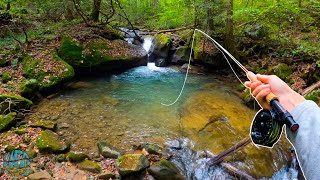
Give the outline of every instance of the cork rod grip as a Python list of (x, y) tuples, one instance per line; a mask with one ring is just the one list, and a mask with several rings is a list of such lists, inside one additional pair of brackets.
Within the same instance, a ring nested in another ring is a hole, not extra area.
[[(246, 72), (248, 73), (246, 74), (248, 78), (251, 82), (257, 82), (258, 80), (255, 74), (254, 73), (249, 71), (250, 72)], [(279, 100), (278, 99), (277, 96), (271, 92), (266, 96), (266, 100), (270, 106), (270, 102), (275, 99)]]

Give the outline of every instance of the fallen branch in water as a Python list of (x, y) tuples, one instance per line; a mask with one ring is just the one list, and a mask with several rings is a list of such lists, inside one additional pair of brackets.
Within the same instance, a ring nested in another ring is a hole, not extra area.
[(310, 86), (302, 91), (301, 95), (304, 96), (305, 96), (311, 92), (315, 89), (319, 88), (320, 86), (320, 81), (318, 81), (318, 82)]
[(256, 180), (256, 179), (244, 172), (231, 165), (230, 163), (222, 162), (221, 165), (223, 167), (232, 175), (233, 175), (242, 180)]
[(224, 151), (218, 155), (213, 158), (208, 162), (210, 166), (217, 164), (222, 162), (226, 156), (228, 156), (237, 151), (243, 148), (249, 144), (250, 144), (251, 140), (248, 136), (247, 138), (244, 139), (230, 148)]

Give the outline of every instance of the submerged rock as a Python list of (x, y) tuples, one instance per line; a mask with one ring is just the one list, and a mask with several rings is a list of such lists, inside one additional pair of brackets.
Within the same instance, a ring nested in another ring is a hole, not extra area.
[(16, 124), (16, 120), (15, 119), (16, 114), (17, 113), (13, 112), (11, 113), (10, 113), (6, 115), (0, 115), (0, 132), (4, 132), (4, 131), (8, 130)]
[(154, 144), (147, 144), (142, 147), (150, 154), (154, 154), (158, 155), (162, 153), (162, 147), (158, 146), (160, 145)]
[(36, 144), (39, 150), (43, 152), (50, 152), (55, 153), (64, 152), (69, 149), (69, 147), (70, 145), (60, 140), (58, 134), (55, 133), (49, 130), (46, 130), (41, 132), (37, 139)]
[(81, 152), (68, 152), (66, 156), (66, 159), (72, 162), (80, 162), (89, 157), (85, 154)]
[(28, 126), (33, 127), (39, 127), (45, 130), (45, 129), (54, 130), (56, 129), (56, 125), (58, 124), (52, 121), (46, 120), (37, 120), (33, 122)]
[(120, 157), (116, 160), (116, 164), (119, 169), (121, 175), (124, 176), (131, 173), (138, 172), (148, 167), (149, 166), (149, 162), (146, 156), (141, 154), (127, 154)]
[[(242, 101), (235, 95), (231, 93), (225, 93), (217, 91), (209, 84), (204, 86), (201, 90), (190, 95), (181, 108), (181, 119), (184, 131), (194, 142), (197, 142), (197, 146), (210, 151), (215, 154), (218, 154), (228, 149), (246, 137), (247, 137), (250, 131), (250, 126), (255, 114), (255, 112), (242, 104)], [(237, 158), (233, 158), (237, 168), (253, 176), (260, 177), (270, 177), (286, 163), (286, 151), (289, 147), (288, 142), (282, 139), (275, 145), (273, 149), (259, 148), (253, 145), (249, 145), (240, 151), (241, 157)]]
[(39, 171), (41, 172), (37, 172), (28, 176), (28, 180), (51, 180), (51, 175), (46, 171)]
[(80, 170), (83, 170), (95, 173), (99, 173), (103, 170), (102, 169), (96, 162), (88, 160), (85, 160), (78, 165), (78, 166)]
[(172, 162), (165, 160), (161, 160), (157, 162), (148, 169), (148, 171), (155, 179), (160, 180), (183, 180), (185, 179), (181, 174), (179, 170)]
[(121, 155), (114, 147), (109, 144), (105, 142), (99, 142), (97, 143), (100, 154), (104, 156), (106, 158), (117, 158)]

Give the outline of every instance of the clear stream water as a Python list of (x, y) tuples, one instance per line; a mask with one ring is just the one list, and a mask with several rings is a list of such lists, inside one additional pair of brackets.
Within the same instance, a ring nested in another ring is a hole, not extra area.
[[(109, 74), (99, 77), (82, 79), (74, 84), (68, 89), (62, 92), (58, 97), (40, 102), (34, 110), (34, 113), (28, 117), (29, 120), (40, 119), (57, 121), (58, 125), (58, 133), (67, 140), (72, 142), (71, 150), (82, 151), (93, 154), (97, 152), (97, 141), (102, 140), (106, 141), (119, 149), (123, 152), (127, 152), (131, 149), (133, 145), (138, 145), (142, 143), (156, 143), (162, 145), (173, 140), (180, 139), (184, 136), (189, 136), (184, 133), (181, 123), (182, 108), (188, 99), (193, 98), (195, 93), (200, 94), (200, 98), (204, 87), (209, 91), (213, 90), (213, 94), (227, 97), (227, 101), (235, 102), (239, 102), (238, 108), (241, 109), (241, 100), (236, 96), (231, 93), (231, 88), (224, 82), (218, 80), (216, 76), (208, 75), (196, 75), (190, 74), (187, 83), (186, 87), (179, 101), (175, 105), (168, 107), (161, 104), (163, 103), (168, 104), (175, 100), (180, 91), (185, 75), (178, 70), (173, 68), (159, 68), (150, 63), (146, 66), (134, 68), (119, 74)], [(206, 167), (205, 163), (208, 159), (204, 158), (198, 153), (192, 150), (196, 146), (198, 150), (203, 150), (215, 146), (215, 144), (210, 142), (203, 136), (195, 136), (188, 137), (194, 141), (187, 140), (183, 140), (181, 151), (175, 151), (177, 158), (173, 160), (180, 168), (185, 170), (185, 175), (190, 179), (233, 179), (221, 168), (213, 167)], [(286, 169), (282, 169), (275, 174), (273, 179), (286, 179), (287, 175)], [(253, 118), (254, 111), (250, 110), (244, 110), (240, 112)], [(281, 154), (281, 147), (278, 153), (280, 158), (284, 158)], [(243, 119), (243, 121), (251, 122), (251, 119)], [(205, 103), (206, 99), (198, 99)], [(219, 136), (223, 137), (225, 136), (222, 132)], [(261, 163), (264, 164), (264, 159), (261, 159)], [(271, 167), (270, 172), (275, 172)], [(210, 144), (204, 147), (203, 144)]]

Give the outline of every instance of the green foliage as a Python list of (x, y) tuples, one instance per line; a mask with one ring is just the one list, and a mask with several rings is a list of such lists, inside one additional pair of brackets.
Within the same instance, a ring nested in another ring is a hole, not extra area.
[(6, 83), (12, 79), (11, 73), (7, 72), (4, 72), (2, 75), (2, 82), (5, 83)]
[(24, 97), (30, 97), (37, 89), (38, 87), (39, 89), (39, 84), (37, 80), (35, 79), (29, 79), (31, 80), (26, 80), (20, 85), (20, 89), (21, 93)]
[(313, 90), (312, 92), (305, 96), (305, 97), (307, 100), (311, 100), (317, 103), (319, 102), (320, 94), (320, 89), (315, 89), (317, 90)]

